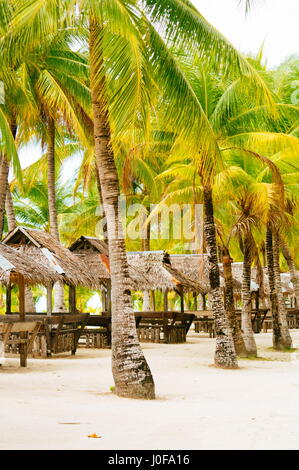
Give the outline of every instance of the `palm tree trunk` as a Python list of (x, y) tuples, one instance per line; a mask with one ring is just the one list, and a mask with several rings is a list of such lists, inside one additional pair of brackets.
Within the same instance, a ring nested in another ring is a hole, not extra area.
[[(60, 240), (58, 225), (57, 203), (56, 198), (56, 185), (55, 162), (55, 123), (53, 118), (49, 117), (47, 119), (47, 136), (48, 140), (47, 155), (48, 183), (48, 203), (49, 217), (50, 233), (56, 240)], [(63, 283), (57, 282), (54, 286), (54, 312), (65, 312), (67, 311), (64, 300), (64, 290)]]
[(56, 187), (55, 164), (55, 123), (52, 117), (47, 117), (47, 134), (48, 141), (47, 156), (48, 178), (48, 201), (49, 215), (50, 233), (55, 239), (59, 241), (58, 218), (57, 212), (56, 195)]
[[(6, 157), (5, 154), (1, 155), (0, 170), (0, 240), (3, 236), (4, 222), (4, 214), (6, 210), (8, 218), (9, 230), (15, 229), (16, 223), (13, 207), (12, 200), (11, 201), (10, 207), (6, 208), (7, 194), (9, 187), (9, 183), (8, 179), (9, 173), (9, 165)], [(15, 120), (13, 119), (10, 125), (10, 130), (15, 141), (17, 132), (17, 126)]]
[(150, 302), (150, 292), (148, 291), (143, 291), (143, 300), (142, 311), (150, 311), (151, 307)]
[(280, 247), (289, 269), (291, 281), (293, 285), (295, 296), (297, 308), (299, 308), (299, 276), (298, 276), (294, 260), (292, 256), (289, 248), (286, 242), (280, 237)]
[[(144, 232), (143, 237), (141, 240), (141, 247), (142, 251), (150, 251), (150, 232), (151, 234), (150, 226), (150, 222), (146, 227), (145, 234)], [(149, 291), (144, 291), (143, 294), (143, 308), (142, 306), (143, 311), (147, 311), (151, 310), (151, 296)], [(147, 209), (148, 214), (150, 209), (148, 206)]]
[(243, 244), (244, 248), (243, 270), (242, 277), (242, 328), (244, 341), (247, 351), (248, 355), (257, 356), (257, 348), (252, 327), (251, 302), (251, 292), (250, 288), (251, 278), (251, 259), (250, 248), (248, 245), (247, 239), (246, 237)]
[(280, 350), (284, 348), (283, 340), (282, 339), (281, 328), (279, 318), (279, 309), (277, 293), (275, 279), (274, 262), (273, 243), (273, 235), (270, 227), (268, 225), (266, 235), (266, 249), (267, 265), (268, 275), (270, 294), (270, 301), (272, 317), (273, 329), (273, 349)]
[(216, 342), (215, 361), (215, 365), (219, 367), (226, 368), (236, 369), (238, 366), (236, 354), (231, 330), (230, 329), (228, 320), (221, 297), (219, 267), (217, 257), (216, 230), (215, 231), (214, 215), (212, 195), (212, 189), (208, 187), (204, 187), (204, 208), (205, 212), (204, 219), (204, 231), (208, 255), (209, 271), (209, 277), (211, 288), (209, 299), (210, 301), (215, 320)]
[(273, 248), (274, 266), (275, 284), (277, 293), (278, 303), (278, 311), (282, 342), (284, 348), (292, 348), (292, 339), (290, 335), (287, 320), (287, 311), (283, 296), (281, 284), (280, 270), (279, 255), (280, 251), (279, 246), (280, 241), (279, 236), (276, 232), (273, 236)]
[(0, 239), (2, 239), (4, 227), (5, 202), (6, 198), (7, 187), (8, 183), (9, 167), (6, 157), (2, 154), (1, 158), (0, 167)]
[(25, 308), (26, 312), (32, 313), (36, 312), (36, 306), (34, 300), (32, 291), (30, 287), (26, 285), (25, 290)]
[[(261, 263), (260, 259), (257, 252), (256, 263), (256, 271), (257, 273), (256, 277), (256, 281), (259, 286), (259, 297), (261, 308), (267, 308), (268, 304), (268, 299), (266, 298), (265, 291), (265, 280), (263, 267)], [(264, 260), (264, 256), (263, 254), (263, 258)]]
[(225, 285), (225, 309), (227, 313), (230, 326), (233, 336), (234, 344), (237, 355), (242, 356), (246, 356), (248, 355), (242, 335), (241, 329), (238, 320), (236, 316), (234, 300), (234, 289), (233, 285), (232, 264), (232, 260), (229, 252), (227, 248), (225, 248), (223, 259), (223, 270)]
[(8, 182), (7, 187), (5, 205), (5, 209), (7, 218), (8, 228), (9, 232), (15, 229), (17, 225), (14, 209), (12, 196), (9, 183)]
[(99, 70), (101, 59), (98, 46), (101, 29), (100, 25), (91, 19), (90, 28), (90, 66), (92, 103), (94, 118), (95, 157), (100, 179), (104, 207), (107, 221), (110, 267), (112, 287), (112, 370), (115, 383), (115, 393), (119, 396), (131, 398), (138, 398), (151, 399), (155, 398), (154, 381), (150, 370), (140, 346), (138, 339), (129, 283), (129, 278), (127, 258), (118, 205), (119, 199), (119, 184), (112, 146), (109, 119), (107, 108), (103, 99), (103, 93), (105, 85), (104, 80), (99, 84), (96, 78)]

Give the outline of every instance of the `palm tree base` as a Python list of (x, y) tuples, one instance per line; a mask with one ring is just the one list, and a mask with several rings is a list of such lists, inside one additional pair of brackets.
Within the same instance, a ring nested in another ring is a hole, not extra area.
[(127, 384), (119, 385), (115, 387), (114, 392), (118, 397), (134, 399), (138, 399), (151, 400), (155, 399), (155, 388), (153, 382), (149, 381), (151, 382), (139, 384)]
[(224, 336), (223, 339), (219, 339), (219, 336), (216, 340), (216, 350), (214, 358), (215, 364), (216, 367), (226, 369), (238, 369), (237, 357), (232, 343), (227, 336)]

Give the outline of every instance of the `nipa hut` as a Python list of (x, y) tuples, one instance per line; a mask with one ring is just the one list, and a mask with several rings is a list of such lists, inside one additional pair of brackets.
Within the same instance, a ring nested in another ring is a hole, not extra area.
[(92, 275), (94, 288), (100, 289), (102, 291), (103, 305), (103, 310), (109, 312), (111, 311), (111, 279), (109, 265), (109, 256), (108, 247), (106, 243), (94, 237), (84, 236), (80, 236), (69, 248), (69, 249), (79, 262)]
[(59, 280), (60, 276), (54, 269), (50, 268), (44, 264), (36, 261), (29, 256), (16, 250), (15, 249), (0, 242), (0, 283), (6, 286), (6, 312), (11, 313), (11, 290), (12, 284), (19, 284), (19, 307), (21, 319), (24, 319), (25, 311), (25, 285), (35, 285), (40, 284), (46, 286), (46, 287)]
[(196, 283), (200, 283), (201, 288), (200, 293), (205, 294), (209, 292), (210, 288), (208, 268), (207, 255), (205, 254), (170, 254), (170, 260), (171, 266), (181, 273), (189, 279)]
[(7, 286), (9, 285), (14, 274), (22, 275), (27, 285), (35, 285), (40, 284), (46, 286), (59, 280), (60, 276), (54, 269), (50, 268), (43, 263), (35, 261), (33, 258), (15, 249), (0, 242), (0, 283)]
[[(61, 245), (56, 239), (46, 232), (34, 229), (22, 227), (17, 227), (4, 238), (3, 243), (18, 250), (20, 253), (24, 253), (37, 262), (47, 266), (49, 269), (53, 270), (59, 275), (59, 279), (69, 286), (70, 312), (76, 312), (76, 302), (75, 287), (79, 285), (85, 286), (90, 288), (94, 287), (94, 281), (92, 276), (84, 266), (79, 263), (77, 258), (66, 248)], [(52, 313), (52, 291), (53, 283), (48, 288), (48, 304), (47, 308), (48, 314)]]
[(127, 256), (129, 268), (129, 274), (132, 282), (131, 289), (133, 290), (150, 291), (160, 290), (164, 291), (179, 290), (197, 291), (201, 292), (203, 288), (197, 280), (190, 279), (177, 269), (171, 264), (169, 255), (163, 251), (142, 251), (140, 252), (128, 252)]

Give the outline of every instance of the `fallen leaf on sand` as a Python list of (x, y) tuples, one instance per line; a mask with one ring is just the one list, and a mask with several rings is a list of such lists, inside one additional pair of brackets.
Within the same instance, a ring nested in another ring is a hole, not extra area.
[(78, 425), (82, 423), (78, 422), (59, 422), (59, 424), (66, 425)]
[(100, 436), (95, 433), (88, 435), (88, 438), (100, 438), (103, 436)]

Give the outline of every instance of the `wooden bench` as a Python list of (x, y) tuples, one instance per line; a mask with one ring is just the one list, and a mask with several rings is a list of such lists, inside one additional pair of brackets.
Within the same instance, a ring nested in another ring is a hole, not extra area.
[(16, 319), (10, 318), (4, 320), (0, 322), (0, 334), (2, 341), (2, 349), (1, 354), (4, 354), (4, 352), (17, 352), (20, 356), (20, 363), (21, 367), (27, 367), (27, 356), (32, 350), (34, 342), (38, 334), (41, 327), (42, 323), (38, 321), (19, 321)]
[(93, 348), (100, 349), (111, 348), (111, 315), (107, 315), (90, 315), (86, 326), (80, 340), (80, 346), (84, 346), (87, 348)]
[(181, 343), (186, 342), (186, 337), (194, 318), (194, 314), (187, 314), (179, 312), (136, 312), (135, 315), (140, 317), (138, 331), (139, 342), (171, 343)]
[[(53, 354), (57, 354), (67, 352), (71, 352), (73, 356), (76, 352), (80, 337), (83, 332), (89, 317), (89, 313), (82, 314), (58, 314), (47, 316), (44, 314), (38, 314), (26, 315), (26, 320), (31, 321), (38, 320), (41, 324), (40, 329), (34, 340), (32, 348), (32, 355), (39, 357), (49, 357)], [(15, 317), (14, 313), (6, 316), (10, 318)]]
[[(111, 324), (112, 318), (110, 314), (103, 314), (101, 315), (90, 315), (86, 326), (80, 338), (80, 347), (93, 348), (100, 349), (111, 348)], [(136, 326), (137, 328), (140, 321), (141, 317), (138, 315), (135, 316)]]
[[(208, 333), (210, 337), (215, 338), (215, 326), (213, 312), (209, 310), (199, 312), (195, 312), (194, 324), (195, 332), (203, 332)], [(264, 323), (268, 321), (268, 309), (261, 309), (258, 311), (254, 309), (252, 311), (252, 325), (254, 333), (260, 333), (263, 328)], [(238, 320), (241, 328), (241, 310), (236, 310), (236, 316)]]

